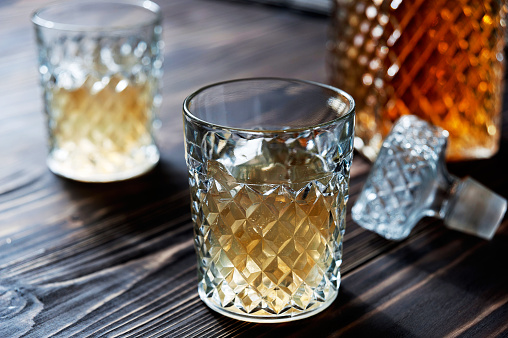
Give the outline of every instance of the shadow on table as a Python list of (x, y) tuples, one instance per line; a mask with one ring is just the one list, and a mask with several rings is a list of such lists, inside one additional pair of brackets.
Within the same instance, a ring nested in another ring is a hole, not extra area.
[[(124, 181), (108, 183), (88, 183), (78, 182), (62, 178), (56, 178), (64, 191), (68, 196), (75, 211), (72, 216), (72, 221), (85, 225), (90, 224), (106, 217), (120, 217), (124, 216), (130, 219), (128, 223), (134, 226), (136, 225), (135, 216), (145, 216), (154, 215), (164, 209), (169, 218), (174, 211), (174, 216), (180, 215), (183, 211), (190, 212), (190, 202), (187, 177), (182, 171), (171, 164), (162, 160), (152, 171), (139, 177)], [(146, 227), (148, 223), (144, 222), (140, 226)], [(160, 222), (165, 221), (160, 218)]]
[(362, 302), (355, 293), (351, 292), (347, 287), (341, 287), (337, 300), (328, 308), (322, 312), (312, 317), (291, 322), (276, 324), (262, 324), (246, 323), (227, 318), (216, 314), (217, 319), (223, 328), (221, 332), (238, 334), (243, 337), (331, 337), (335, 336), (346, 337), (367, 337), (371, 336), (380, 337), (410, 337), (411, 333), (381, 312), (377, 312), (375, 306)]

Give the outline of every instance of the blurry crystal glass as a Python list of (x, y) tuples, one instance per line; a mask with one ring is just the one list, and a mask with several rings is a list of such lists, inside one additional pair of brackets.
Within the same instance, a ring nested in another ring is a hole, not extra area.
[(49, 135), (49, 152), (46, 163), (54, 173), (76, 180), (92, 182), (103, 182), (127, 179), (142, 174), (155, 166), (159, 159), (159, 152), (153, 137), (154, 114), (161, 101), (158, 84), (162, 71), (161, 17), (159, 7), (150, 1), (87, 1), (81, 2), (76, 1), (56, 4), (37, 10), (32, 17), (35, 28), (39, 54), (39, 70), (44, 99), (44, 107)]
[(494, 235), (507, 209), (507, 200), (470, 177), (461, 179), (449, 173), (444, 162), (448, 136), (448, 132), (413, 115), (405, 115), (397, 121), (386, 138), (367, 178), (362, 191), (352, 209), (352, 219), (363, 227), (391, 240), (401, 240), (406, 238), (418, 222), (425, 216), (440, 218), (447, 227), (490, 240)]
[(371, 160), (375, 159), (384, 138), (391, 129), (393, 122), (403, 115), (414, 114), (433, 124), (441, 127), (449, 132), (449, 145), (446, 156), (450, 160), (458, 160), (490, 157), (498, 151), (501, 129), (501, 116), (504, 67), (505, 23), (507, 6), (500, 0), (447, 0), (406, 1), (398, 0), (334, 0), (335, 5), (329, 44), (329, 68), (331, 84), (347, 91), (354, 97), (357, 105), (356, 137), (355, 146), (360, 152)]
[(199, 90), (184, 101), (184, 118), (186, 157), (189, 173), (196, 249), (198, 261), (199, 296), (210, 308), (227, 316), (246, 321), (263, 322), (288, 321), (307, 317), (323, 310), (336, 298), (340, 281), (340, 270), (350, 169), (353, 153), (354, 113), (354, 101), (348, 94), (332, 87), (306, 81), (267, 78), (238, 80), (212, 85)]

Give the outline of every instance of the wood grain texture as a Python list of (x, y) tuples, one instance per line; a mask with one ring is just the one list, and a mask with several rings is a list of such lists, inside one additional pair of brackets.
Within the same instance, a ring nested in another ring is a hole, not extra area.
[[(23, 311), (8, 315), (8, 302), (0, 302), (0, 337), (91, 337), (268, 336), (344, 336), (461, 337), (508, 336), (508, 274), (505, 267), (508, 254), (508, 223), (506, 218), (493, 241), (488, 242), (445, 229), (439, 220), (423, 220), (405, 242), (390, 242), (360, 228), (348, 216), (344, 250), (343, 279), (338, 298), (329, 309), (312, 318), (291, 323), (263, 325), (240, 322), (214, 313), (201, 302), (197, 293), (196, 260), (193, 247), (186, 169), (184, 160), (181, 106), (183, 99), (201, 86), (226, 79), (260, 76), (290, 77), (326, 82), (325, 53), (327, 18), (297, 13), (274, 7), (227, 1), (182, 0), (160, 1), (164, 16), (165, 66), (162, 109), (160, 115), (163, 124), (158, 133), (162, 162), (149, 174), (129, 181), (109, 184), (85, 184), (62, 179), (51, 174), (45, 166), (45, 134), (41, 95), (38, 85), (35, 45), (29, 14), (45, 2), (37, 0), (2, 0), (0, 5), (0, 212), (0, 295), (2, 300), (23, 299)], [(508, 115), (505, 110), (500, 153), (488, 160), (449, 164), (450, 171), (459, 176), (469, 175), (507, 198), (508, 194)], [(370, 167), (361, 157), (357, 156), (352, 167), (349, 209), (362, 188)]]

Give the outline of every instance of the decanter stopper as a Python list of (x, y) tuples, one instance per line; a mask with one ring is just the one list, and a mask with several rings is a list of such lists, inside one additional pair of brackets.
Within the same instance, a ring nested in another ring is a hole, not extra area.
[(400, 118), (386, 138), (359, 197), (352, 210), (352, 218), (361, 226), (391, 240), (401, 240), (407, 237), (412, 229), (423, 216), (431, 216), (441, 218), (447, 227), (486, 239), (492, 238), (507, 209), (507, 201), (469, 177), (460, 179), (448, 173), (445, 167), (445, 154), (448, 132), (437, 126), (433, 126), (413, 115), (408, 115)]

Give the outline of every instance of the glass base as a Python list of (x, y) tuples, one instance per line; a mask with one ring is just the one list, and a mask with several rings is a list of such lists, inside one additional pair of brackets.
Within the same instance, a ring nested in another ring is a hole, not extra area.
[(315, 315), (323, 311), (333, 303), (338, 294), (338, 289), (332, 291), (333, 293), (326, 301), (311, 309), (302, 312), (286, 314), (254, 315), (241, 312), (240, 309), (232, 307), (232, 310), (222, 307), (211, 298), (207, 297), (205, 292), (200, 284), (198, 288), (198, 292), (201, 299), (209, 308), (225, 316), (238, 320), (257, 323), (277, 323), (293, 321), (307, 318)]
[(155, 167), (158, 162), (159, 162), (160, 156), (156, 146), (153, 146), (147, 153), (145, 158), (137, 164), (128, 167), (123, 170), (104, 172), (95, 171), (90, 169), (86, 170), (80, 168), (78, 169), (66, 162), (57, 160), (50, 154), (47, 159), (47, 164), (49, 168), (53, 173), (66, 178), (82, 182), (97, 183), (105, 183), (125, 180), (137, 177), (146, 173)]

